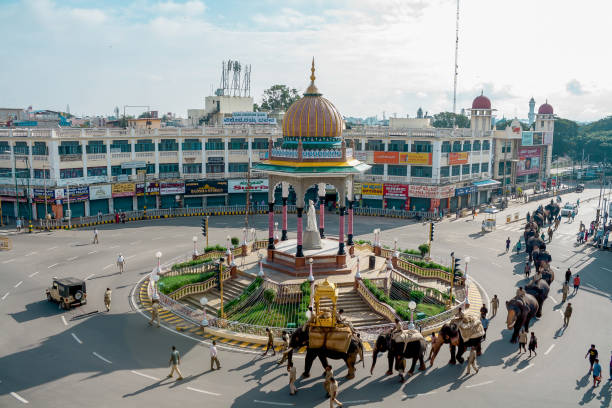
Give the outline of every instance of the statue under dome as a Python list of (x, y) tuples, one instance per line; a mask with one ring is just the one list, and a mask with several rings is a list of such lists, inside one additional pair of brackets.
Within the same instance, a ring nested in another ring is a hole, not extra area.
[(303, 235), (303, 249), (306, 250), (314, 249), (318, 249), (322, 248), (320, 234), (318, 229), (316, 216), (316, 212), (313, 201), (309, 199), (309, 204), (307, 216), (307, 224), (306, 229)]

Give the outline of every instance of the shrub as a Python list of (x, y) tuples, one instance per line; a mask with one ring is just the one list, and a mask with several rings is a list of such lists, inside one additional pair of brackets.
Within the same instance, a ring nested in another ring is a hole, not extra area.
[(235, 237), (232, 237), (231, 239), (231, 243), (234, 247), (238, 246), (240, 241), (239, 242), (239, 238)]
[(273, 289), (267, 288), (269, 289), (265, 289), (263, 293), (264, 300), (268, 303), (268, 306), (271, 306), (274, 302), (276, 298), (276, 293)]
[(302, 294), (302, 298), (300, 304), (298, 308), (297, 325), (300, 326), (304, 324), (307, 320), (306, 313), (310, 304), (310, 300), (311, 290), (310, 284), (307, 280), (302, 283), (300, 287)]
[(421, 252), (419, 250), (411, 249), (405, 249), (400, 252), (407, 253), (405, 254), (417, 255), (421, 256)]
[(365, 244), (369, 244), (372, 245), (371, 241), (367, 240), (355, 240), (354, 242), (361, 245)]
[(418, 290), (414, 290), (410, 291), (410, 299), (416, 302), (417, 303), (421, 303), (424, 297), (425, 296), (423, 292)]
[[(248, 297), (256, 290), (260, 287), (264, 280), (260, 277), (257, 277), (248, 287), (243, 290), (242, 294), (226, 303), (224, 306), (224, 311), (227, 315), (234, 307)], [(217, 314), (220, 315), (220, 313)]]
[(423, 257), (428, 253), (430, 248), (429, 244), (424, 243), (420, 245), (419, 245), (418, 249), (421, 255), (421, 257)]
[(186, 267), (200, 265), (211, 262), (210, 259), (203, 259), (205, 258), (201, 259), (192, 260), (176, 264), (173, 265), (171, 269), (173, 270), (177, 270)]
[(207, 246), (204, 250), (205, 253), (216, 251), (226, 252), (227, 248), (218, 244), (217, 244), (213, 246)]
[(194, 274), (182, 275), (177, 276), (161, 277), (158, 283), (158, 289), (164, 294), (169, 294), (177, 290), (182, 287), (190, 284), (204, 282), (212, 278), (214, 278), (217, 273), (216, 269), (208, 272)]

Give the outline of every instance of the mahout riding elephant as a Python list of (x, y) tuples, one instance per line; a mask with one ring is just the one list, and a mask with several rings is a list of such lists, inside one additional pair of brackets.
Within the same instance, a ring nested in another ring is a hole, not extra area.
[(305, 361), (305, 367), (302, 376), (306, 378), (310, 377), (310, 370), (315, 359), (319, 359), (323, 367), (328, 365), (327, 359), (338, 360), (344, 360), (348, 369), (346, 379), (350, 379), (354, 378), (356, 369), (355, 364), (357, 358), (363, 350), (363, 344), (351, 335), (349, 346), (347, 352), (343, 352), (330, 349), (324, 346), (320, 348), (311, 348), (309, 342), (309, 327), (304, 330), (301, 326), (293, 332), (290, 338), (288, 357), (290, 363), (292, 360), (293, 351), (302, 347), (307, 346)]
[(513, 331), (511, 343), (516, 343), (520, 328), (523, 327), (528, 330), (531, 319), (537, 315), (539, 306), (537, 300), (532, 294), (526, 294), (525, 296), (512, 298), (510, 301), (506, 301), (506, 306), (508, 311), (507, 320), (507, 328)]
[(551, 269), (549, 264), (546, 262), (541, 262), (540, 267), (540, 272), (542, 276), (542, 279), (546, 281), (548, 284), (550, 286), (554, 280), (555, 275), (553, 270)]
[(543, 304), (547, 297), (550, 290), (549, 284), (543, 279), (538, 279), (537, 281), (529, 284), (525, 286), (525, 292), (535, 297), (538, 303), (538, 310), (536, 313), (536, 317), (541, 318), (543, 309)]
[(529, 256), (529, 260), (533, 259), (533, 252), (537, 250), (538, 252), (542, 247), (546, 248), (544, 243), (539, 237), (535, 236), (531, 236), (526, 242), (526, 252), (527, 252)]
[(539, 249), (537, 252), (535, 250), (533, 253), (534, 266), (536, 267), (536, 270), (543, 267), (548, 266), (552, 260), (552, 258), (550, 254), (546, 249), (546, 245), (544, 243)]
[(545, 209), (548, 211), (548, 222), (551, 223), (558, 215), (560, 211), (560, 207), (558, 203), (557, 202), (556, 204), (552, 198), (550, 203), (546, 205)]
[(449, 323), (444, 324), (440, 330), (436, 339), (432, 344), (432, 353), (430, 363), (431, 367), (442, 345), (446, 343), (450, 345), (451, 358), (448, 363), (452, 365), (459, 361), (461, 365), (464, 361), (462, 354), (470, 347), (476, 347), (478, 356), (481, 354), (481, 343), (485, 333), (482, 324), (478, 318), (471, 316), (467, 319), (473, 320), (467, 324), (471, 326), (470, 331), (462, 330), (461, 325), (466, 325), (462, 318), (454, 319)]
[(376, 341), (372, 356), (372, 363), (370, 373), (372, 374), (377, 361), (378, 353), (382, 353), (387, 352), (388, 365), (388, 369), (385, 375), (391, 375), (393, 372), (393, 364), (395, 360), (395, 369), (400, 372), (400, 380), (403, 381), (403, 360), (412, 358), (412, 364), (408, 374), (409, 376), (413, 374), (418, 359), (420, 365), (418, 370), (422, 371), (426, 369), (424, 361), (424, 356), (427, 347), (427, 343), (422, 336), (412, 341), (406, 343), (393, 341), (391, 333), (379, 335)]

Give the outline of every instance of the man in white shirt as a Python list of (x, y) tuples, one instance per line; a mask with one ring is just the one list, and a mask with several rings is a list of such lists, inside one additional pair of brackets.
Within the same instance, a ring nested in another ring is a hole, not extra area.
[(121, 253), (120, 253), (117, 260), (117, 264), (119, 271), (119, 273), (122, 273), (124, 269), (125, 261), (125, 259)]
[(221, 367), (220, 363), (218, 359), (218, 354), (216, 346), (216, 341), (213, 340), (212, 344), (210, 348), (211, 367), (211, 371), (215, 370), (214, 369), (214, 364), (216, 363), (218, 371)]
[(98, 232), (97, 228), (94, 228), (94, 235), (93, 244), (99, 244), (98, 236)]

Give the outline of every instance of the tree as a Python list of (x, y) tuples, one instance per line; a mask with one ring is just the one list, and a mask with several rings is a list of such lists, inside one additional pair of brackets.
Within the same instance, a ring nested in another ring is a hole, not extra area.
[[(503, 130), (512, 123), (513, 119), (508, 119), (504, 118), (496, 122), (495, 126), (496, 130)], [(530, 127), (528, 123), (522, 122), (519, 121), (521, 128), (525, 131), (529, 130)]]
[[(576, 159), (577, 149), (576, 142), (577, 144), (579, 126), (576, 122), (566, 119), (556, 118), (554, 127), (553, 156), (558, 156), (573, 155), (572, 158)], [(580, 156), (582, 152), (580, 148)]]
[(451, 112), (440, 112), (440, 113), (433, 115), (433, 121), (432, 126), (436, 128), (453, 128), (453, 118), (455, 118), (455, 123), (457, 127), (462, 128), (469, 128), (470, 122), (467, 116), (459, 114), (454, 114)]
[(301, 98), (298, 92), (295, 88), (291, 89), (285, 85), (279, 85), (277, 84), (265, 90), (262, 99), (262, 104), (258, 109), (265, 111), (285, 111), (290, 107), (292, 103)]
[(268, 305), (268, 311), (269, 311), (276, 298), (276, 292), (272, 289), (265, 289), (263, 293), (264, 300), (265, 300)]

